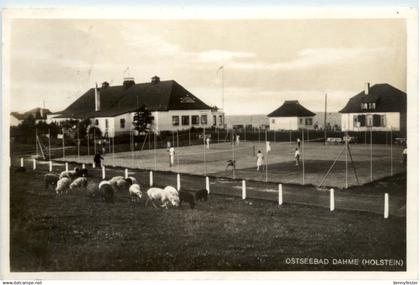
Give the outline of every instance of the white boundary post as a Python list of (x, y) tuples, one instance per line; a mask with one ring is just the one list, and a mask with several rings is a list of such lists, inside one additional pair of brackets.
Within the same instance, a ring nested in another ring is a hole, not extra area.
[(20, 167), (24, 167), (24, 160), (22, 156), (20, 159)]
[(82, 165), (82, 169), (85, 169), (86, 167), (84, 163)]
[(334, 194), (334, 190), (332, 187), (330, 190), (330, 210), (331, 212), (335, 210), (335, 205)]
[(65, 162), (65, 171), (68, 172), (69, 171), (68, 168), (68, 162)]
[(127, 180), (128, 176), (128, 170), (126, 167), (125, 172), (125, 177)]
[(96, 167), (94, 161), (92, 164), (92, 168), (95, 168)]
[(245, 200), (246, 198), (246, 181), (244, 180), (242, 180), (242, 199)]
[(278, 205), (282, 205), (283, 203), (283, 193), (282, 184), (279, 184), (278, 189)]
[(33, 159), (33, 170), (36, 170), (36, 159)]
[(178, 191), (181, 190), (181, 182), (180, 175), (178, 172), (177, 177), (177, 189)]
[(209, 178), (207, 175), (205, 179), (206, 185), (206, 189), (208, 193), (209, 195), (210, 193), (210, 185)]
[(149, 173), (149, 184), (151, 188), (153, 185), (153, 173), (151, 170)]
[(389, 216), (389, 197), (388, 193), (385, 193), (384, 196), (384, 217), (386, 220)]
[(50, 159), (49, 164), (49, 172), (52, 172), (53, 167), (52, 162)]
[(105, 179), (106, 175), (106, 173), (105, 166), (102, 166), (102, 179)]

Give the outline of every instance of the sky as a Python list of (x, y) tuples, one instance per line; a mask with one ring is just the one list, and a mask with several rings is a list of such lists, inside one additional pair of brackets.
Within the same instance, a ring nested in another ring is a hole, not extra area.
[[(398, 19), (235, 20), (131, 20), (37, 19), (13, 19), (11, 27), (10, 60), (11, 111), (23, 112), (43, 104), (52, 111), (61, 111), (98, 82), (108, 81), (112, 85), (121, 85), (125, 76), (134, 77), (137, 83), (148, 82), (152, 76), (157, 75), (163, 80), (174, 80), (208, 104), (222, 107), (222, 88), (224, 92), (224, 107), (226, 114), (268, 114), (287, 100), (296, 100), (312, 111), (322, 111), (324, 107), (324, 94), (328, 93), (328, 111), (337, 111), (343, 108), (348, 99), (363, 90), (365, 83), (388, 83), (406, 92), (406, 21)], [(222, 83), (222, 72), (217, 72), (220, 66), (224, 66), (224, 79)]]

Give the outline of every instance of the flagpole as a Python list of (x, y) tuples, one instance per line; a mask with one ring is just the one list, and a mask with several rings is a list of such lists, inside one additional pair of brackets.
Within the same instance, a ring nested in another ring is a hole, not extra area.
[(224, 108), (224, 66), (222, 66), (222, 107), (223, 111), (225, 111)]
[(48, 129), (48, 137), (49, 151), (49, 160), (51, 160), (51, 144), (50, 135), (51, 137), (50, 133), (50, 129)]

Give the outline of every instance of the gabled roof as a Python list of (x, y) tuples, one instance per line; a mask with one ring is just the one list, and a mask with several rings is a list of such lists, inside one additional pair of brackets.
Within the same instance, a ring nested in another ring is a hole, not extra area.
[[(388, 84), (375, 84), (369, 88), (369, 95), (366, 95), (364, 90), (351, 98), (343, 109), (338, 112), (342, 113), (358, 113), (381, 112), (399, 112), (406, 113), (407, 107), (407, 98), (406, 93)], [(369, 110), (363, 109), (362, 111), (361, 104), (364, 103), (375, 103), (375, 110)]]
[(271, 113), (266, 116), (270, 117), (301, 117), (314, 116), (315, 114), (304, 107), (297, 101), (299, 100), (291, 100), (283, 102), (283, 105), (278, 108)]
[(24, 120), (25, 116), (24, 115), (17, 112), (12, 112), (9, 114), (19, 120)]
[(99, 117), (106, 117), (115, 116), (134, 111), (143, 104), (151, 111), (186, 110), (211, 109), (211, 107), (203, 102), (172, 79), (167, 81), (162, 81), (147, 83), (134, 84), (128, 87), (120, 86), (113, 86), (98, 88), (100, 95), (100, 111), (95, 112), (95, 88), (90, 89), (64, 110), (56, 113), (61, 114), (55, 118), (75, 117), (76, 118)]

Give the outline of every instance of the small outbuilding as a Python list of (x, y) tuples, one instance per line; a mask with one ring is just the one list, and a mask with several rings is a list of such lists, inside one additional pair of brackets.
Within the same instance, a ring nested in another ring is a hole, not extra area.
[(269, 118), (269, 126), (270, 130), (288, 130), (309, 129), (313, 129), (313, 118), (315, 114), (301, 105), (297, 100), (287, 100), (278, 108), (266, 116)]

